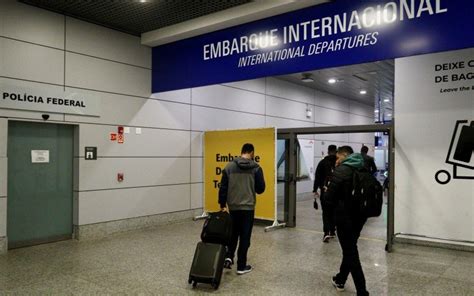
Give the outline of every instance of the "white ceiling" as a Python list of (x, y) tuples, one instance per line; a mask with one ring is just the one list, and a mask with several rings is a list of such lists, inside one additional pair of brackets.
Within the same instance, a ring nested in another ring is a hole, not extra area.
[[(391, 113), (393, 109), (394, 75), (394, 60), (388, 60), (362, 64), (304, 72), (314, 78), (314, 82), (302, 82), (303, 73), (296, 73), (276, 77), (284, 80), (315, 89), (368, 104), (376, 106), (377, 110), (381, 106), (381, 113)], [(339, 81), (334, 84), (327, 83), (331, 77)], [(360, 94), (360, 90), (366, 90), (367, 94), (364, 95)], [(390, 100), (386, 103), (384, 100)]]

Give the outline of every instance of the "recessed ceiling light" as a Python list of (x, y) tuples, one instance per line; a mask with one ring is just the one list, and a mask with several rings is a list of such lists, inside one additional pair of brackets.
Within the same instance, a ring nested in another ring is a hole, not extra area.
[(376, 110), (373, 112), (378, 113), (379, 113), (379, 110)]
[(333, 84), (334, 84), (338, 81), (334, 78), (332, 78), (328, 80), (328, 83)]
[(360, 90), (360, 94), (363, 95), (367, 94), (367, 91), (365, 90)]
[(390, 102), (390, 99), (386, 98), (388, 99), (384, 99), (384, 102)]
[(140, 3), (146, 3), (148, 1), (146, 0), (139, 0)]
[(392, 115), (393, 114), (389, 113), (388, 112), (387, 117), (391, 117)]

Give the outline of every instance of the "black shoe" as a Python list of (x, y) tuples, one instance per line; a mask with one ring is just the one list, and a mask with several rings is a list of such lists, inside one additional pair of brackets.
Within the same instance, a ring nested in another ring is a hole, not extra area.
[(341, 292), (345, 290), (344, 288), (344, 284), (341, 284), (337, 283), (336, 278), (337, 277), (333, 277), (332, 280), (332, 284), (336, 289), (336, 291)]
[(331, 238), (335, 238), (336, 237), (336, 233), (334, 232), (330, 232), (329, 237)]
[(237, 272), (238, 275), (242, 275), (248, 273), (252, 271), (252, 267), (250, 265), (246, 265), (248, 266), (245, 266), (245, 268), (241, 270), (238, 269)]
[(233, 260), (230, 258), (226, 258), (224, 262), (224, 268), (229, 269), (231, 269), (233, 264)]

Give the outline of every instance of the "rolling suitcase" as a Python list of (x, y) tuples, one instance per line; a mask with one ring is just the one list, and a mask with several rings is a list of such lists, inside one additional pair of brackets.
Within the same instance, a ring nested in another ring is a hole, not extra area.
[(220, 284), (221, 278), (223, 271), (225, 257), (226, 251), (226, 247), (220, 244), (207, 243), (199, 242), (196, 247), (194, 256), (189, 276), (188, 283), (196, 287), (198, 283), (202, 283), (211, 284), (212, 287), (217, 290)]

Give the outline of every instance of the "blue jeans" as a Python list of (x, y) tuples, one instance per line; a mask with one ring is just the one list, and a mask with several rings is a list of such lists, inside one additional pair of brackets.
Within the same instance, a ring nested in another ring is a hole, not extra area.
[(242, 270), (246, 267), (247, 263), (247, 253), (250, 246), (251, 236), (253, 226), (254, 218), (254, 211), (244, 210), (238, 210), (234, 211), (229, 211), (232, 219), (232, 235), (230, 244), (228, 249), (227, 258), (231, 258), (233, 260), (238, 243), (237, 262), (237, 269)]

